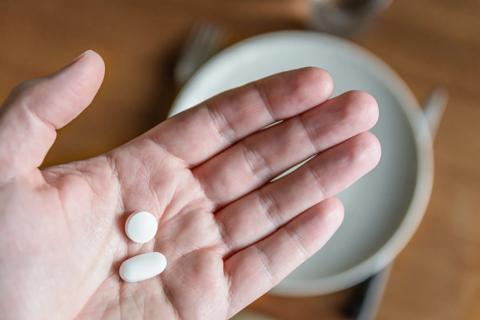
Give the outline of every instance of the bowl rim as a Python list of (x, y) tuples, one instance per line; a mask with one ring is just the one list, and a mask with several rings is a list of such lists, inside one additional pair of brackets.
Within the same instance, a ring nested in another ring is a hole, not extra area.
[(281, 282), (269, 292), (273, 294), (283, 296), (310, 296), (331, 293), (354, 286), (381, 270), (391, 263), (398, 254), (407, 244), (418, 227), (425, 213), (432, 190), (434, 165), (432, 139), (428, 124), (413, 93), (397, 73), (388, 65), (374, 54), (362, 47), (350, 41), (330, 35), (312, 31), (287, 30), (267, 33), (245, 39), (221, 51), (204, 64), (185, 85), (176, 98), (169, 113), (169, 117), (173, 115), (186, 98), (187, 93), (191, 91), (206, 73), (216, 65), (229, 58), (231, 54), (247, 46), (254, 46), (265, 41), (270, 41), (274, 38), (282, 39), (293, 37), (308, 37), (342, 47), (353, 52), (368, 63), (374, 73), (379, 74), (390, 86), (397, 89), (393, 93), (400, 102), (414, 136), (417, 161), (417, 172), (416, 181), (410, 204), (399, 226), (381, 248), (360, 263), (340, 273), (318, 279), (300, 280), (287, 279)]

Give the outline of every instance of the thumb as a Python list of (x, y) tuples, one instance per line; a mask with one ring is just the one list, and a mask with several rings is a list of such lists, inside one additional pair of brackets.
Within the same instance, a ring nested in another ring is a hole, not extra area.
[(24, 173), (41, 165), (45, 156), (56, 138), (56, 130), (64, 126), (77, 116), (91, 103), (103, 80), (104, 72), (104, 64), (102, 58), (95, 51), (88, 50), (81, 55), (68, 65), (53, 75), (25, 82), (16, 88), (6, 100), (0, 112), (0, 176), (7, 178)]

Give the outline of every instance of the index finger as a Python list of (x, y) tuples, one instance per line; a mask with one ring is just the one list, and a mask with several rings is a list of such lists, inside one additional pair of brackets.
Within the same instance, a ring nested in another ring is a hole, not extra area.
[(274, 122), (294, 116), (320, 104), (329, 98), (333, 89), (333, 81), (326, 71), (313, 67), (307, 67), (277, 74), (225, 92), (203, 102), (191, 109), (181, 113), (149, 131), (146, 135), (164, 148), (168, 152), (183, 160), (190, 166), (194, 166), (208, 159), (241, 139)]

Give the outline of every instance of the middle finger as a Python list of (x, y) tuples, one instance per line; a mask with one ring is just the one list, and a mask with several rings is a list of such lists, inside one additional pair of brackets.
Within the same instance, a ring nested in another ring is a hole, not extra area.
[(378, 116), (378, 109), (375, 99), (366, 93), (358, 91), (350, 91), (334, 98), (300, 115), (287, 120), (282, 123), (252, 135), (246, 138), (195, 169), (195, 174), (202, 184), (207, 196), (219, 207), (239, 198), (264, 184), (280, 173), (315, 154), (325, 150), (371, 128), (376, 123)]

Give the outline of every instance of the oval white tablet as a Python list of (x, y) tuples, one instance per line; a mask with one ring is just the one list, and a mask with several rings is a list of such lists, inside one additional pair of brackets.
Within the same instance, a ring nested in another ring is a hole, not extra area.
[(125, 231), (129, 239), (137, 243), (145, 243), (153, 239), (157, 231), (158, 223), (154, 215), (146, 211), (139, 211), (131, 214), (127, 220), (125, 226)]
[(150, 252), (131, 257), (124, 261), (121, 265), (119, 270), (119, 274), (122, 279), (127, 282), (136, 282), (145, 280), (156, 276), (160, 274), (166, 268), (167, 262), (166, 257), (162, 254), (158, 252)]

